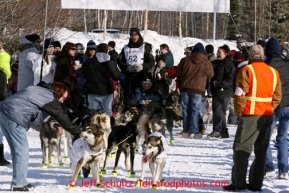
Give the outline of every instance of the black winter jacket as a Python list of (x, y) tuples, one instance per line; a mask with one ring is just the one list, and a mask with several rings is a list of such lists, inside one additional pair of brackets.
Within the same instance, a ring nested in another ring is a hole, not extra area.
[(108, 52), (110, 53), (108, 53), (110, 56), (110, 60), (116, 62), (117, 62), (117, 59), (119, 55), (118, 52), (115, 51), (115, 49)]
[(6, 74), (5, 74), (3, 69), (1, 67), (0, 70), (0, 102), (2, 101), (11, 95), (11, 91), (10, 91), (6, 82)]
[(112, 94), (114, 91), (113, 85), (111, 79), (118, 81), (121, 77), (121, 73), (117, 66), (118, 65), (114, 62), (110, 61), (110, 57), (108, 54), (104, 53), (98, 53), (97, 52), (96, 57), (90, 58), (83, 64), (82, 69), (83, 77), (87, 79), (87, 81), (84, 87), (84, 92), (87, 94), (95, 94), (103, 96)]
[[(211, 92), (213, 96), (219, 96), (232, 97), (234, 94), (234, 87), (235, 81), (234, 83), (235, 70), (236, 72), (235, 67), (230, 57), (231, 56), (227, 56), (222, 60), (215, 60), (212, 62), (214, 71), (214, 77), (212, 78), (210, 83), (211, 87)], [(216, 88), (214, 85), (214, 81), (216, 81)]]
[(268, 65), (278, 70), (280, 77), (280, 78), (282, 85), (282, 99), (278, 107), (277, 108), (289, 107), (289, 62), (284, 60), (280, 57), (276, 56), (272, 56), (265, 61)]

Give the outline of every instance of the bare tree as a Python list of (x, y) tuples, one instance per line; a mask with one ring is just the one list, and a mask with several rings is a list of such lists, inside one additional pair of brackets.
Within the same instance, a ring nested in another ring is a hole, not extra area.
[(179, 12), (178, 24), (179, 34), (180, 42), (180, 46), (184, 45), (183, 44), (182, 37), (182, 12)]
[(86, 9), (83, 10), (84, 14), (83, 12), (84, 20), (84, 31), (87, 32), (87, 28), (86, 15)]

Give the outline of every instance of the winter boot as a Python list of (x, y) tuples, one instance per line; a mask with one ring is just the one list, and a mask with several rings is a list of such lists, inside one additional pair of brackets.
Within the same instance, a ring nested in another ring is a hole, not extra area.
[(5, 166), (10, 164), (11, 163), (7, 161), (4, 157), (4, 148), (3, 144), (0, 144), (0, 166)]

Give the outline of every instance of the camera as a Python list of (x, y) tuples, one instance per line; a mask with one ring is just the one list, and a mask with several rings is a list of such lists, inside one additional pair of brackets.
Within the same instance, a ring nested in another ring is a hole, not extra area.
[(160, 54), (160, 50), (158, 49), (156, 49), (156, 53), (159, 54)]

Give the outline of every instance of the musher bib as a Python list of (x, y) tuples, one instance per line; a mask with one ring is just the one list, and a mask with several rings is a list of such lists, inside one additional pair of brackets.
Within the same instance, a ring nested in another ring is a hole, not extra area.
[(138, 48), (129, 48), (128, 45), (125, 45), (124, 47), (124, 51), (126, 62), (126, 63), (129, 67), (130, 65), (137, 66), (144, 64), (143, 63), (144, 53), (144, 49), (145, 45), (143, 43), (142, 46)]

